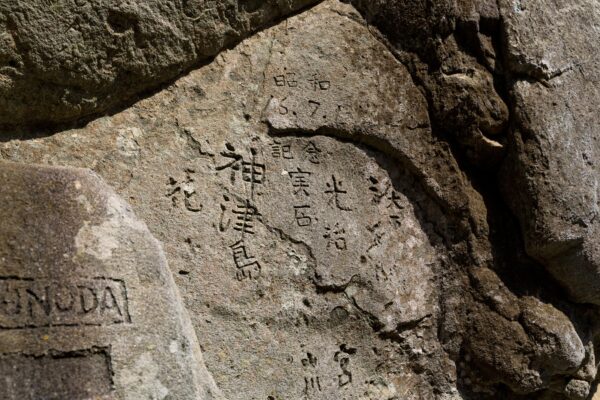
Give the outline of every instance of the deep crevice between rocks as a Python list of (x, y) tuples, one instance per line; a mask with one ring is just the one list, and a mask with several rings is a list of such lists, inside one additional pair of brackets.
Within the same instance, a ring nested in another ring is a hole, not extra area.
[[(566, 292), (547, 271), (544, 267), (526, 254), (521, 230), (514, 215), (510, 210), (501, 193), (498, 175), (502, 162), (491, 168), (482, 169), (467, 158), (460, 143), (442, 127), (444, 123), (436, 118), (431, 90), (416, 70), (415, 63), (426, 64), (420, 55), (410, 51), (396, 49), (383, 33), (373, 35), (382, 41), (399, 62), (406, 65), (415, 83), (421, 90), (428, 102), (428, 110), (434, 136), (448, 144), (460, 168), (469, 178), (475, 189), (481, 194), (488, 214), (487, 219), (490, 230), (489, 241), (492, 246), (493, 265), (489, 266), (512, 292), (520, 296), (533, 295), (563, 311), (577, 327), (589, 325), (580, 323), (590, 311), (590, 306), (577, 304), (563, 300), (568, 298)], [(479, 63), (486, 67), (493, 76), (495, 89), (509, 108), (508, 122), (500, 136), (504, 137), (505, 143), (516, 126), (514, 106), (511, 96), (511, 89), (515, 81), (525, 79), (547, 85), (549, 81), (543, 77), (513, 73), (509, 70), (506, 52), (506, 39), (504, 34), (502, 17), (498, 20), (485, 21), (486, 33), (490, 36), (495, 49), (497, 66), (495, 70), (490, 70), (482, 61), (481, 55), (474, 48), (472, 43), (478, 39), (471, 37), (479, 33), (472, 23), (462, 24), (458, 22), (455, 34), (461, 37), (463, 43), (462, 50), (475, 55)], [(508, 385), (501, 383), (497, 386), (498, 394), (504, 393), (502, 398), (525, 398), (511, 390)], [(464, 363), (464, 356), (455, 358), (459, 376), (463, 368), (471, 369), (468, 363)], [(482, 398), (462, 386), (461, 391), (468, 398)], [(472, 276), (469, 270), (473, 267), (468, 260), (463, 260), (462, 267)], [(530, 398), (539, 394), (543, 395), (543, 391), (524, 396)], [(585, 338), (585, 332), (580, 332), (581, 337)], [(478, 291), (473, 287), (473, 291), (476, 296)], [(487, 302), (483, 298), (475, 301)], [(431, 64), (427, 72), (431, 72)]]

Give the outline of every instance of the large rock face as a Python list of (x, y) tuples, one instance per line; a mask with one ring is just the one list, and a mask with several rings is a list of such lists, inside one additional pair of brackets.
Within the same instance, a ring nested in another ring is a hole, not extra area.
[[(93, 122), (90, 127), (23, 144), (29, 148), (5, 146), (8, 158), (73, 165), (90, 165), (111, 182), (139, 211), (168, 249), (170, 264), (191, 315), (209, 369), (227, 398), (360, 398), (368, 392), (368, 399), (433, 396), (437, 379), (448, 396), (454, 396), (452, 366), (435, 337), (439, 324), (439, 289), (435, 279), (445, 255), (438, 247), (443, 240), (427, 220), (445, 218), (428, 191), (441, 193), (440, 185), (431, 177), (431, 189), (422, 188), (415, 171), (427, 172), (423, 153), (433, 153), (425, 103), (406, 70), (370, 34), (351, 7), (330, 2), (243, 43), (236, 51), (223, 54), (214, 64), (179, 81), (172, 88), (123, 113)], [(387, 156), (371, 146), (344, 142), (368, 137), (371, 131), (373, 138), (397, 148)], [(353, 61), (352, 52), (369, 54), (382, 78), (374, 79), (371, 63)], [(318, 134), (321, 127), (347, 132), (339, 139)], [(399, 169), (391, 154), (412, 159)], [(411, 152), (411, 136), (424, 144)], [(427, 368), (431, 376), (419, 376), (413, 368)], [(293, 134), (294, 129), (312, 133), (307, 138)], [(324, 38), (334, 25), (334, 37)], [(402, 351), (405, 340), (411, 348)]]
[(571, 296), (578, 301), (600, 304), (600, 260), (598, 184), (598, 159), (600, 152), (597, 106), (600, 95), (600, 69), (598, 65), (600, 50), (600, 8), (596, 2), (579, 1), (570, 3), (554, 2), (550, 5), (540, 2), (532, 2), (523, 7), (508, 1), (503, 4), (502, 11), (506, 21), (508, 67), (516, 80), (511, 92), (515, 109), (512, 142), (504, 176), (506, 196), (522, 225), (528, 252), (547, 266), (554, 276), (567, 287)]
[(0, 311), (0, 392), (4, 399), (77, 399), (100, 398), (138, 399), (144, 398), (220, 399), (218, 391), (204, 368), (196, 339), (175, 287), (160, 246), (126, 204), (94, 174), (86, 170), (23, 165), (1, 162), (0, 167), (0, 200), (7, 206), (0, 209), (0, 295), (2, 300)]
[[(120, 112), (50, 136), (0, 142), (0, 157), (12, 161), (92, 168), (133, 206), (163, 245), (211, 375), (199, 374), (199, 383), (230, 400), (331, 399), (362, 400), (429, 399), (586, 399), (596, 379), (597, 307), (573, 303), (562, 288), (570, 287), (572, 298), (593, 302), (594, 262), (576, 264), (578, 274), (560, 274), (563, 254), (593, 256), (593, 228), (562, 236), (565, 225), (546, 225), (545, 216), (570, 222), (561, 206), (575, 215), (590, 207), (586, 199), (578, 203), (559, 193), (567, 179), (544, 181), (539, 177), (569, 173), (571, 165), (534, 136), (551, 116), (557, 127), (562, 115), (551, 115), (546, 92), (567, 75), (551, 79), (546, 70), (515, 67), (533, 64), (538, 47), (518, 44), (535, 31), (526, 29), (525, 5), (512, 6), (483, 1), (327, 1), (259, 33), (153, 95)], [(254, 14), (263, 24), (274, 9), (286, 13), (302, 4), (245, 2), (227, 18), (230, 24)], [(589, 117), (585, 108), (569, 108), (576, 100), (591, 107), (599, 101), (591, 83), (577, 87), (565, 109)], [(594, 137), (589, 118), (573, 138), (577, 150)], [(505, 198), (519, 220), (515, 219), (502, 199), (494, 178), (504, 160)], [(191, 19), (203, 26), (224, 9), (203, 2), (207, 12)], [(98, 101), (118, 101), (125, 94), (108, 85)], [(552, 9), (532, 12), (536, 25), (547, 26)], [(140, 86), (170, 72), (159, 68), (139, 77)], [(543, 150), (544, 160), (557, 156), (556, 172), (534, 158)], [(127, 58), (128, 62), (150, 69), (153, 59)], [(166, 29), (159, 34), (174, 41), (181, 37)], [(588, 238), (580, 253), (567, 252)], [(137, 27), (120, 35), (136, 39)], [(529, 80), (509, 81), (533, 70)], [(561, 280), (558, 285), (536, 260)], [(551, 46), (556, 30), (542, 38)], [(155, 48), (163, 57), (174, 47)], [(523, 120), (532, 126), (523, 137)], [(592, 166), (580, 173), (593, 178)], [(191, 399), (199, 396), (184, 394), (173, 398)], [(215, 26), (197, 31), (206, 36)]]
[(59, 0), (55, 1), (12, 1), (0, 3), (0, 108), (4, 109), (0, 116), (0, 126), (28, 126), (40, 124), (68, 122), (92, 114), (102, 112), (145, 90), (153, 89), (162, 83), (177, 76), (195, 64), (210, 57), (267, 24), (314, 2), (316, 0), (271, 0), (267, 1), (245, 0), (156, 0), (118, 2), (109, 0)]

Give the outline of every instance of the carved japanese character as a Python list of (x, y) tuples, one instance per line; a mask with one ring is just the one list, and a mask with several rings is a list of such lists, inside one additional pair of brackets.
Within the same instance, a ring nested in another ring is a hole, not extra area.
[(387, 182), (384, 187), (376, 178), (371, 176), (369, 179), (372, 184), (369, 189), (374, 193), (373, 198), (373, 202), (377, 204), (381, 203), (385, 205), (386, 209), (390, 209), (390, 218), (394, 224), (400, 226), (401, 224), (400, 215), (397, 213), (406, 207), (403, 201), (403, 197), (392, 187), (391, 183)]
[(250, 234), (254, 234), (254, 223), (255, 219), (261, 220), (262, 215), (260, 214), (255, 206), (251, 204), (249, 200), (245, 200), (245, 201), (237, 205), (236, 209), (232, 211), (236, 216), (236, 220), (234, 224), (234, 229), (237, 231), (242, 232), (242, 236), (247, 233)]
[(199, 202), (195, 186), (193, 174), (196, 172), (192, 169), (185, 169), (185, 179), (180, 182), (171, 177), (169, 179), (168, 185), (169, 187), (166, 196), (170, 198), (174, 207), (178, 207), (181, 202), (188, 211), (195, 212), (200, 212), (203, 207)]
[(392, 207), (398, 210), (402, 210), (406, 207), (402, 204), (402, 198), (399, 193), (395, 190), (391, 190), (391, 192), (386, 198), (387, 202), (388, 200), (387, 208), (392, 208)]
[(328, 80), (319, 79), (318, 74), (314, 74), (312, 78), (308, 80), (312, 84), (314, 92), (315, 91), (320, 90), (324, 91), (329, 89), (332, 83)]
[(357, 349), (349, 348), (345, 345), (340, 346), (340, 351), (336, 352), (334, 356), (334, 360), (338, 363), (342, 372), (341, 374), (338, 374), (338, 385), (340, 388), (347, 385), (352, 383), (352, 374), (349, 368), (350, 360), (350, 356), (356, 352)]
[(318, 362), (317, 357), (311, 354), (312, 353), (307, 353), (307, 357), (302, 359), (301, 362), (305, 371), (305, 375), (304, 379), (305, 385), (305, 396), (316, 391), (322, 391), (321, 383), (317, 371), (317, 366)]
[(346, 211), (351, 211), (352, 209), (348, 207), (342, 205), (341, 198), (340, 200), (341, 195), (347, 194), (347, 191), (342, 189), (343, 182), (335, 177), (335, 175), (332, 175), (332, 181), (327, 183), (326, 182), (327, 190), (324, 192), (327, 194), (332, 194), (328, 203), (330, 205), (334, 204), (339, 210)]
[(322, 151), (311, 141), (305, 146), (304, 151), (308, 157), (308, 161), (314, 164), (320, 164), (319, 155)]
[(288, 72), (288, 73), (281, 74), (274, 77), (275, 84), (279, 87), (283, 87), (287, 86), (291, 88), (294, 88), (298, 86), (298, 83), (295, 77), (296, 74), (292, 72)]
[(246, 279), (256, 279), (260, 275), (261, 269), (260, 263), (253, 257), (249, 255), (244, 242), (241, 240), (230, 246), (233, 253), (234, 262), (238, 270), (236, 273), (236, 277), (239, 281)]
[(295, 218), (298, 225), (298, 226), (303, 227), (310, 226), (312, 223), (312, 217), (307, 214), (310, 210), (310, 206), (308, 205), (304, 205), (300, 206), (294, 206), (295, 214)]
[(272, 144), (271, 145), (271, 154), (273, 158), (293, 159), (293, 156), (291, 152), (291, 145), (289, 144), (283, 144), (278, 140), (274, 140)]
[(222, 165), (216, 167), (217, 172), (227, 169), (231, 169), (230, 179), (232, 184), (235, 184), (237, 175), (241, 173), (242, 181), (250, 183), (251, 187), (251, 198), (254, 198), (254, 190), (256, 184), (263, 184), (265, 179), (265, 173), (266, 169), (265, 164), (257, 161), (257, 151), (253, 148), (250, 149), (251, 156), (250, 160), (245, 160), (243, 156), (237, 152), (234, 146), (226, 142), (226, 150), (220, 153), (222, 157), (230, 159), (230, 161)]
[(338, 250), (347, 250), (347, 245), (345, 235), (345, 229), (341, 227), (337, 223), (332, 227), (328, 225), (325, 228), (326, 232), (322, 237), (328, 240), (327, 245), (327, 249), (333, 246)]
[(311, 117), (315, 116), (315, 115), (321, 106), (321, 103), (317, 101), (311, 100), (309, 100), (309, 107), (310, 105), (313, 109), (313, 110), (310, 115)]
[(289, 175), (292, 180), (292, 186), (296, 189), (293, 193), (297, 196), (299, 195), (310, 196), (309, 192), (306, 190), (311, 186), (308, 180), (312, 173), (307, 171), (303, 171), (299, 168), (297, 168), (297, 171), (293, 171), (289, 172)]

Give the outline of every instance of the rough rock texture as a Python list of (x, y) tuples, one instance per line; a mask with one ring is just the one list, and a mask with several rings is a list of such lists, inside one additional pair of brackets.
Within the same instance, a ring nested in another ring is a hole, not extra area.
[[(596, 2), (503, 1), (499, 2), (442, 0), (433, 2), (368, 1), (354, 0), (356, 6), (369, 21), (378, 27), (395, 55), (407, 65), (413, 76), (422, 86), (428, 101), (434, 132), (454, 144), (461, 166), (476, 183), (488, 210), (494, 256), (491, 264), (513, 291), (530, 293), (534, 286), (525, 276), (539, 276), (535, 266), (516, 252), (517, 260), (502, 260), (509, 252), (496, 232), (501, 229), (509, 232), (514, 229), (492, 215), (498, 212), (498, 186), (502, 187), (504, 199), (519, 220), (527, 253), (545, 267), (576, 302), (598, 304), (598, 272), (595, 213), (597, 207), (595, 177), (596, 120), (594, 109), (599, 100), (596, 60), (598, 54), (600, 10)], [(551, 389), (568, 397), (587, 396), (586, 385), (570, 384), (563, 390), (550, 385)], [(515, 391), (529, 391), (530, 381), (523, 376), (501, 380)], [(495, 173), (507, 146), (508, 152), (499, 186), (481, 170)], [(520, 368), (490, 359), (492, 376), (504, 370), (513, 374)], [(559, 291), (541, 295), (556, 305), (568, 296)], [(587, 320), (584, 337), (593, 338), (596, 333), (595, 323)], [(518, 340), (516, 354), (529, 351)], [(532, 328), (522, 317), (518, 321), (529, 332)], [(539, 341), (541, 337), (530, 332), (529, 337)], [(586, 394), (574, 395), (574, 386)], [(505, 341), (497, 348), (507, 350)], [(565, 358), (560, 367), (571, 364)]]
[(521, 7), (509, 2), (503, 3), (509, 72), (515, 81), (510, 93), (515, 109), (509, 157), (506, 162), (504, 179), (506, 197), (521, 222), (528, 253), (547, 266), (553, 275), (568, 288), (570, 295), (579, 302), (600, 304), (600, 260), (598, 164), (600, 153), (597, 107), (600, 96), (600, 8), (596, 1), (554, 2), (549, 5), (536, 1)]
[(139, 399), (143, 398), (216, 399), (219, 393), (203, 365), (198, 345), (187, 315), (183, 308), (160, 246), (126, 204), (94, 174), (88, 170), (24, 165), (0, 162), (0, 202), (11, 207), (1, 208), (0, 245), (0, 370), (2, 374), (0, 389), (3, 399), (77, 399), (100, 398)]
[[(597, 42), (578, 45), (581, 35), (593, 36), (598, 24), (594, 3), (544, 8), (542, 4), (477, 1), (327, 1), (248, 39), (159, 92), (118, 113), (51, 136), (7, 141), (0, 145), (0, 157), (13, 161), (91, 167), (130, 202), (163, 245), (213, 378), (227, 399), (371, 399), (586, 399), (595, 390), (598, 311), (595, 304), (593, 216), (585, 229), (575, 216), (591, 204), (583, 194), (592, 189), (571, 176), (594, 177), (593, 124), (589, 111), (599, 102), (592, 74), (547, 93), (575, 70), (556, 74), (568, 54), (592, 54)], [(587, 171), (560, 154), (586, 147), (590, 153)], [(557, 134), (570, 112), (584, 125), (574, 127), (577, 137)], [(583, 23), (558, 29), (555, 21), (567, 21), (573, 12)], [(546, 102), (571, 101), (556, 113)], [(551, 142), (546, 139), (546, 125), (554, 129)], [(568, 198), (569, 182), (578, 191)]]
[(485, 0), (439, 0), (431, 2), (420, 0), (405, 1), (401, 0), (351, 0), (368, 20), (379, 28), (398, 58), (408, 66), (417, 82), (422, 86), (428, 99), (433, 125), (440, 134), (451, 136), (453, 142), (460, 147), (462, 155), (474, 163), (489, 168), (501, 160), (504, 140), (504, 129), (508, 122), (509, 115), (508, 108), (497, 88), (497, 79), (502, 70), (502, 61), (496, 53), (496, 47), (500, 45), (498, 30), (500, 23), (499, 11), (495, 1)]
[[(597, 233), (598, 193), (596, 181), (597, 125), (595, 110), (599, 96), (597, 59), (600, 52), (600, 9), (595, 1), (560, 2), (503, 0), (499, 2), (442, 0), (428, 4), (421, 2), (380, 1), (370, 2), (355, 0), (357, 7), (379, 27), (425, 89), (430, 103), (433, 123), (439, 133), (453, 137), (467, 159), (482, 168), (500, 162), (504, 144), (509, 143), (502, 180), (505, 199), (520, 222), (528, 254), (543, 264), (568, 290), (572, 298), (580, 302), (599, 304), (600, 290)], [(509, 116), (507, 102), (512, 109), (512, 120), (509, 127)], [(407, 27), (398, 31), (395, 26)]]
[(0, 124), (8, 127), (67, 122), (106, 110), (120, 104), (143, 91), (153, 89), (238, 41), (263, 26), (315, 2), (315, 0), (169, 0), (123, 1), (101, 0), (46, 0), (42, 1), (8, 1), (0, 3), (0, 107), (3, 111), (0, 115)]
[[(8, 143), (2, 151), (8, 158), (49, 163), (92, 166), (130, 200), (165, 246), (203, 349), (207, 365), (228, 399), (309, 398), (386, 398), (431, 398), (441, 384), (446, 395), (453, 396), (453, 366), (435, 338), (439, 323), (439, 286), (434, 280), (446, 255), (434, 249), (443, 241), (427, 219), (444, 221), (443, 214), (410, 169), (396, 169), (393, 159), (372, 147), (346, 143), (374, 132), (386, 143), (394, 139), (398, 155), (413, 157), (411, 169), (426, 172), (413, 164), (425, 162), (425, 156), (408, 149), (409, 140), (398, 141), (390, 134), (394, 128), (423, 141), (420, 152), (431, 151), (426, 104), (405, 70), (369, 32), (351, 7), (330, 2), (314, 11), (293, 18), (220, 56), (213, 65), (193, 73), (165, 91), (116, 116), (97, 120), (84, 129), (65, 132), (42, 140)], [(324, 127), (358, 133), (356, 138), (343, 134), (343, 140), (327, 137), (315, 132)], [(378, 94), (391, 82), (395, 82), (389, 97), (381, 99)], [(371, 76), (371, 60), (379, 65), (380, 82)], [(352, 61), (352, 51), (368, 54), (364, 62)], [(274, 124), (281, 135), (270, 136), (268, 123)], [(293, 129), (304, 129), (311, 136), (293, 135)], [(371, 121), (351, 117), (355, 114), (370, 116)], [(386, 105), (390, 111), (372, 114)], [(326, 41), (323, 33), (336, 28)]]

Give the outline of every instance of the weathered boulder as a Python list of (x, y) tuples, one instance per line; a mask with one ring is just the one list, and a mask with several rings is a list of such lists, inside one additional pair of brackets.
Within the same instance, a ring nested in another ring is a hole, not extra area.
[[(351, 5), (331, 0), (255, 35), (213, 61), (120, 113), (91, 121), (87, 126), (32, 140), (14, 140), (0, 144), (0, 157), (13, 161), (91, 167), (127, 199), (162, 243), (204, 353), (206, 363), (218, 386), (229, 399), (445, 399), (563, 399), (583, 393), (596, 377), (593, 323), (593, 309), (569, 303), (540, 267), (522, 253), (518, 229), (496, 192), (488, 192), (478, 179), (498, 165), (507, 121), (506, 105), (496, 83), (502, 62), (494, 50), (501, 17), (495, 2), (487, 4), (424, 2), (422, 9), (407, 2), (354, 2), (366, 16), (369, 9), (381, 32), (369, 25)], [(406, 47), (411, 35), (404, 32), (419, 32), (412, 46)], [(478, 169), (476, 174), (464, 167), (466, 159)], [(410, 7), (420, 19), (407, 18)], [(478, 144), (483, 142), (486, 153), (477, 152)], [(421, 18), (428, 28), (419, 33)]]
[[(366, 18), (379, 28), (397, 57), (405, 62), (416, 81), (422, 84), (429, 102), (432, 125), (437, 133), (446, 136), (468, 163), (463, 163), (483, 188), (495, 186), (494, 178), (481, 173), (481, 167), (494, 169), (507, 146), (509, 155), (501, 178), (505, 200), (520, 221), (528, 254), (543, 264), (577, 302), (598, 304), (599, 288), (597, 226), (596, 148), (597, 126), (595, 108), (599, 100), (597, 63), (600, 15), (597, 2), (587, 1), (570, 2), (478, 1), (354, 1), (356, 6)], [(485, 357), (490, 348), (504, 349), (506, 357), (489, 354), (491, 377), (498, 377), (516, 391), (535, 390), (548, 385), (540, 377), (530, 380), (517, 371), (530, 369), (532, 359), (521, 357), (529, 351), (524, 343), (507, 344), (502, 338), (511, 335), (496, 329), (502, 324), (518, 338), (526, 338), (519, 332), (524, 324), (533, 344), (541, 339), (532, 326), (523, 321), (516, 326), (484, 317), (485, 311), (479, 310), (483, 317), (474, 323), (476, 330), (480, 323), (496, 327), (487, 331), (490, 341), (484, 339), (479, 355)], [(516, 312), (514, 303), (495, 300), (495, 295), (480, 293), (494, 311), (511, 320)], [(566, 396), (565, 386), (557, 383), (555, 390)], [(479, 289), (499, 290), (478, 281)], [(543, 342), (557, 335), (545, 330)], [(488, 195), (487, 204), (493, 204), (489, 197), (498, 195), (494, 188)], [(550, 361), (564, 368), (569, 362)], [(549, 317), (554, 313), (549, 309), (542, 313)], [(521, 272), (522, 277), (536, 271)], [(476, 165), (475, 172), (468, 164)]]
[(0, 200), (4, 206), (0, 210), (0, 371), (0, 391), (2, 399), (78, 399), (101, 398), (138, 399), (144, 398), (211, 399), (221, 398), (203, 363), (194, 333), (175, 286), (160, 245), (120, 198), (89, 170), (28, 165), (0, 162)]
[(509, 119), (509, 109), (496, 85), (502, 71), (502, 60), (496, 49), (500, 41), (497, 30), (500, 24), (499, 11), (495, 1), (485, 0), (438, 0), (434, 1), (418, 0), (350, 0), (370, 23), (379, 28), (395, 55), (407, 65), (415, 81), (422, 86), (429, 103), (429, 112), (432, 118), (432, 124), (438, 132), (447, 136), (461, 149), (461, 154), (478, 167), (490, 168), (501, 161), (504, 150), (504, 131)]
[(514, 106), (514, 125), (511, 130), (511, 145), (503, 176), (505, 197), (520, 221), (528, 253), (545, 265), (548, 269), (568, 290), (573, 299), (585, 303), (600, 304), (600, 260), (598, 186), (600, 148), (597, 107), (600, 96), (600, 68), (598, 64), (600, 49), (600, 7), (596, 1), (574, 1), (532, 2), (501, 1), (506, 41), (507, 68), (512, 80), (511, 95)]
[[(235, 50), (223, 53), (210, 65), (185, 77), (169, 88), (112, 117), (100, 118), (82, 129), (66, 131), (44, 139), (7, 142), (1, 149), (7, 159), (92, 167), (127, 198), (165, 246), (169, 260), (200, 341), (207, 366), (227, 398), (328, 398), (433, 398), (439, 388), (445, 398), (457, 398), (454, 367), (436, 337), (440, 319), (439, 290), (434, 279), (446, 256), (442, 246), (449, 229), (441, 207), (462, 208), (465, 201), (461, 178), (448, 150), (430, 135), (425, 101), (404, 68), (370, 32), (353, 7), (330, 1), (241, 43)], [(355, 60), (353, 54), (365, 54), (365, 61)]]
[(186, 70), (270, 23), (317, 1), (315, 0), (271, 0), (267, 1), (245, 0), (156, 0), (134, 1), (90, 0), (58, 0), (54, 1), (9, 1), (0, 3), (0, 126), (29, 126), (68, 122), (130, 102), (140, 92), (154, 89), (163, 83), (176, 77)]

